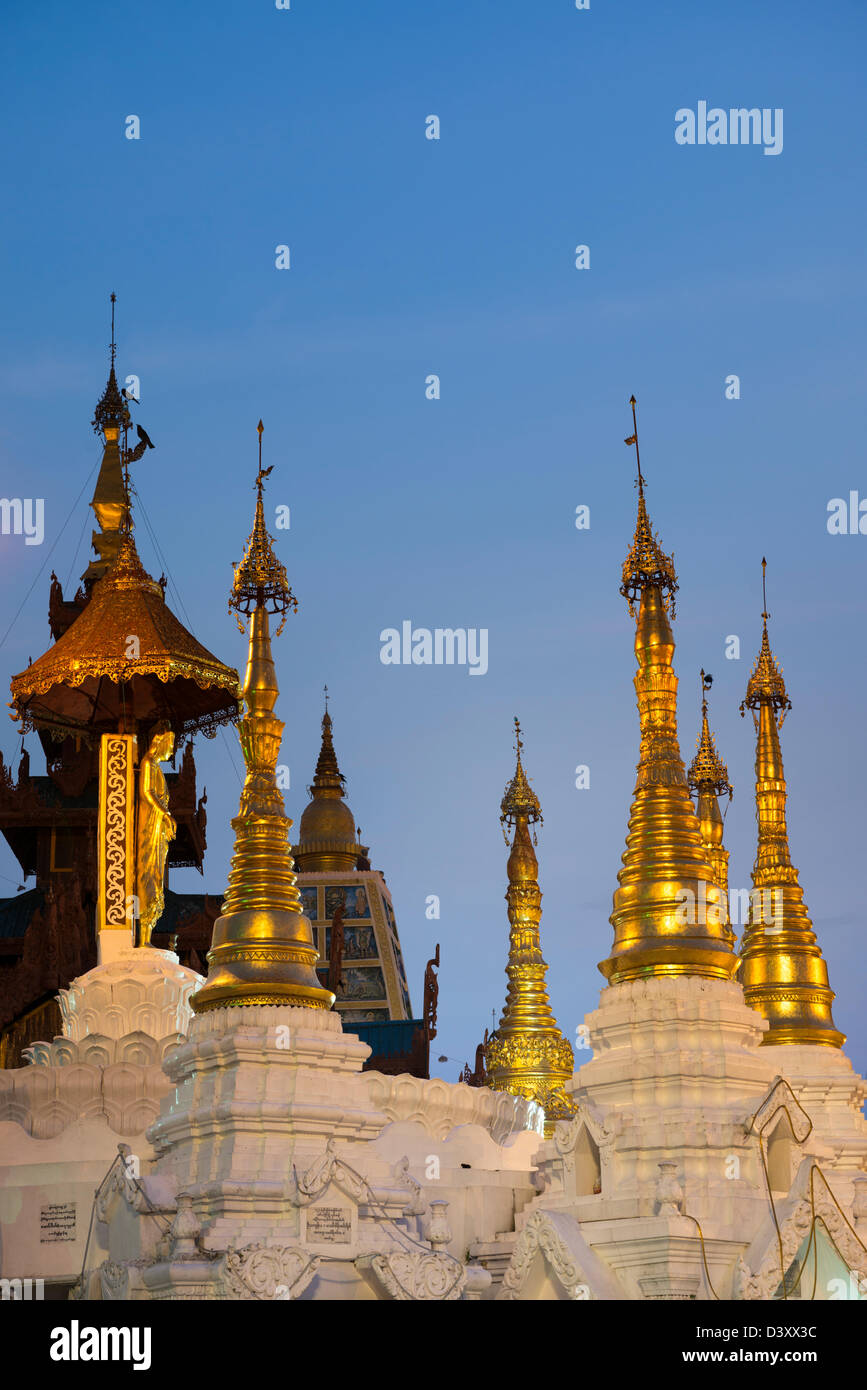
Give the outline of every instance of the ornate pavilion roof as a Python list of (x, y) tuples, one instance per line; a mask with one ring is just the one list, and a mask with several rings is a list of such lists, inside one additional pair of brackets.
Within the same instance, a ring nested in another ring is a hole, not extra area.
[(116, 730), (122, 717), (147, 723), (164, 717), (177, 734), (206, 729), (236, 717), (240, 687), (236, 670), (223, 664), (188, 632), (166, 604), (163, 588), (145, 570), (138, 555), (132, 531), (126, 531), (113, 567), (95, 586), (92, 598), (80, 615), (51, 648), (11, 681), (13, 716), (29, 728), (98, 733)]

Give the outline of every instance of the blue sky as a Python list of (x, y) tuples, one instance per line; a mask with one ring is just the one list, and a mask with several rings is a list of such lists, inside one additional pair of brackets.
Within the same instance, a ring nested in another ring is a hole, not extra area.
[[(392, 889), (416, 1008), (424, 962), (441, 941), (439, 1051), (462, 1063), (504, 999), (508, 934), (499, 800), (513, 767), (511, 717), (524, 723), (527, 767), (546, 814), (539, 845), (544, 950), (556, 1015), (569, 1037), (597, 1001), (638, 750), (631, 621), (617, 589), (635, 510), (628, 396), (636, 392), (651, 517), (680, 572), (676, 660), (682, 753), (691, 758), (698, 721), (698, 667), (713, 672), (712, 721), (736, 790), (726, 824), (732, 886), (748, 886), (755, 841), (752, 726), (737, 714), (760, 638), (761, 556), (767, 554), (772, 640), (795, 706), (783, 730), (791, 847), (838, 997), (834, 1013), (856, 1067), (867, 1068), (861, 868), (864, 831), (865, 537), (827, 534), (827, 501), (867, 487), (860, 426), (864, 392), (863, 8), (854, 3), (693, 5), (460, 3), (217, 3), (6, 7), (2, 142), (4, 307), (0, 329), (0, 457), (3, 494), (45, 498), (44, 546), (0, 536), (0, 633), (55, 549), (0, 654), (7, 678), (46, 648), (48, 572), (76, 580), (87, 564), (89, 483), (100, 449), (88, 425), (107, 372), (108, 292), (118, 292), (119, 369), (141, 377), (140, 419), (158, 446), (136, 468), (137, 487), (196, 635), (227, 662), (243, 663), (245, 646), (226, 610), (227, 587), (252, 519), (257, 420), (262, 416), (270, 502), (292, 507), (278, 546), (301, 604), (276, 647), (291, 787), (286, 806), (297, 822), (315, 762), (325, 681), (350, 804)], [(414, 625), (488, 628), (490, 671), (381, 665), (379, 632), (409, 619)], [(676, 145), (675, 111), (699, 103), (784, 109), (784, 150)], [(209, 810), (205, 887), (225, 888), (241, 757), (221, 740), (196, 747)], [(140, 522), (141, 555), (156, 575), (163, 568)], [(19, 742), (10, 723), (0, 745), (14, 763)], [(193, 871), (177, 871), (173, 888), (202, 888)], [(575, 765), (591, 766), (590, 790), (575, 790)], [(590, 245), (590, 270), (574, 269), (576, 244)], [(724, 659), (727, 635), (741, 636), (741, 660)], [(440, 895), (441, 920), (425, 920), (427, 895)], [(579, 503), (591, 506), (590, 530), (573, 527)], [(440, 116), (440, 141), (424, 139), (427, 115)], [(291, 270), (275, 269), (277, 245), (290, 245)], [(425, 377), (440, 376), (441, 399), (425, 399)], [(139, 115), (141, 139), (124, 138), (127, 115)], [(740, 400), (724, 398), (728, 374), (740, 376)], [(0, 872), (17, 881), (15, 861), (3, 847)]]

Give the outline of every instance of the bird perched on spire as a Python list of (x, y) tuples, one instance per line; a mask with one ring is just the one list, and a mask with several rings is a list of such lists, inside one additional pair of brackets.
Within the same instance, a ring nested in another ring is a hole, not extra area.
[(146, 432), (140, 424), (136, 424), (136, 430), (140, 443), (127, 453), (127, 462), (130, 463), (134, 462), (141, 458), (148, 448), (153, 449), (155, 446)]

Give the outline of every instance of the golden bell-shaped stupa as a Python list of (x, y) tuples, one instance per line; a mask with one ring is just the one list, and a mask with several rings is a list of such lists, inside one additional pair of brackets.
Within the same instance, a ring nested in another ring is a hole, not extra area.
[(355, 870), (360, 858), (366, 854), (366, 847), (359, 843), (353, 812), (343, 799), (345, 779), (339, 768), (332, 737), (332, 720), (327, 707), (327, 690), (326, 686), (326, 707), (322, 721), (322, 742), (312, 785), (308, 789), (312, 799), (301, 815), (295, 855), (296, 865), (300, 873)]
[[(765, 602), (760, 653), (750, 678), (741, 713), (750, 708), (757, 736), (756, 759), (756, 814), (758, 830), (757, 854), (753, 870), (750, 916), (740, 948), (743, 961), (741, 976), (747, 1003), (769, 1020), (770, 1028), (762, 1039), (763, 1045), (807, 1043), (841, 1047), (846, 1037), (836, 1029), (830, 1008), (835, 997), (829, 983), (827, 967), (818, 944), (789, 849), (786, 815), (787, 789), (778, 731), (791, 707), (781, 670), (776, 664), (769, 643), (767, 606)], [(767, 564), (763, 558), (763, 584)]]
[(297, 605), (264, 523), (260, 420), (260, 452), (255, 523), (245, 554), (236, 571), (229, 608), (249, 616), (249, 648), (246, 675), (242, 692), (244, 713), (238, 731), (247, 772), (238, 815), (231, 823), (237, 837), (223, 909), (215, 923), (206, 984), (190, 1001), (196, 1013), (220, 1007), (272, 1004), (331, 1009), (335, 996), (320, 985), (314, 967), (318, 957), (309, 919), (303, 915), (288, 835), (291, 826), (276, 779), (276, 768), (284, 725), (273, 712), (279, 692), (270, 644), (269, 612), (285, 613)]
[[(621, 591), (636, 622), (635, 651), (638, 669), (634, 681), (640, 718), (641, 746), (627, 838), (610, 920), (615, 932), (612, 954), (598, 966), (611, 984), (651, 976), (694, 975), (730, 979), (739, 967), (725, 907), (702, 841), (701, 829), (690, 796), (678, 742), (676, 705), (677, 683), (672, 664), (675, 646), (668, 614), (674, 617), (674, 595), (678, 586), (672, 558), (664, 553), (650, 526), (644, 495), (645, 482), (638, 462), (638, 515), (634, 539), (623, 568)], [(626, 442), (638, 448), (635, 397), (631, 399), (635, 432)]]
[(549, 1001), (546, 985), (547, 965), (542, 955), (540, 939), (541, 895), (538, 882), (538, 863), (528, 827), (542, 821), (540, 803), (528, 782), (521, 761), (522, 744), (520, 726), (515, 718), (517, 761), (514, 777), (508, 785), (501, 803), (501, 825), (515, 827), (508, 864), (509, 885), (506, 896), (510, 926), (509, 954), (506, 972), (509, 981), (505, 1006), (499, 1026), (486, 1046), (487, 1084), (492, 1088), (535, 1101), (545, 1109), (545, 1134), (550, 1138), (556, 1121), (569, 1118), (576, 1108), (562, 1090), (574, 1071), (573, 1049), (560, 1031)]

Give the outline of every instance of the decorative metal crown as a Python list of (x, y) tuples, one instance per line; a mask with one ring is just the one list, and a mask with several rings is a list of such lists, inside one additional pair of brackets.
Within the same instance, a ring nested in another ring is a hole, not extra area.
[(106, 387), (96, 407), (92, 423), (94, 432), (98, 434), (104, 432), (106, 426), (116, 426), (119, 430), (130, 423), (130, 415), (125, 401), (118, 387), (114, 364), (112, 363)]
[(111, 322), (110, 371), (105, 389), (97, 404), (92, 422), (94, 432), (98, 434), (105, 431), (106, 426), (128, 427), (131, 421), (126, 401), (118, 386), (115, 369), (116, 346), (115, 337), (115, 310), (116, 296), (113, 292), (110, 297), (111, 301)]
[(635, 603), (640, 593), (647, 588), (657, 587), (660, 591), (665, 609), (675, 618), (675, 595), (678, 585), (672, 556), (665, 555), (651, 528), (644, 498), (644, 476), (641, 470), (636, 405), (636, 398), (632, 394), (630, 401), (633, 419), (633, 434), (624, 440), (626, 445), (636, 449), (637, 478), (636, 484), (639, 494), (638, 515), (632, 546), (622, 568), (622, 582), (620, 591), (627, 600), (630, 614), (635, 619)]
[(513, 827), (519, 815), (526, 817), (529, 824), (544, 823), (539, 800), (529, 784), (521, 762), (521, 751), (523, 747), (520, 724), (516, 716), (515, 721), (517, 762), (515, 774), (506, 787), (501, 803), (501, 813), (500, 822), (505, 834), (506, 826)]
[(769, 703), (775, 711), (783, 710), (788, 711), (792, 707), (786, 691), (781, 667), (777, 665), (770, 648), (768, 635), (767, 620), (769, 616), (766, 611), (763, 615), (763, 632), (760, 653), (749, 680), (745, 699), (741, 708), (757, 709), (762, 703)]
[(643, 493), (643, 482), (639, 482), (639, 499), (637, 523), (631, 548), (622, 568), (622, 582), (620, 591), (627, 600), (631, 617), (635, 617), (635, 603), (642, 590), (656, 586), (661, 592), (666, 609), (675, 617), (675, 604), (674, 595), (679, 588), (672, 555), (665, 554), (650, 525)]
[(702, 727), (697, 743), (697, 750), (688, 770), (687, 781), (689, 788), (696, 791), (711, 790), (717, 795), (728, 794), (730, 800), (733, 795), (733, 789), (729, 781), (727, 767), (722, 761), (717, 751), (713, 735), (709, 728), (707, 713), (708, 709), (706, 693), (713, 678), (701, 670), (702, 690)]
[[(284, 565), (277, 558), (273, 548), (274, 542), (265, 525), (263, 501), (264, 480), (272, 469), (263, 470), (261, 464), (261, 437), (264, 428), (261, 419), (257, 427), (259, 434), (259, 470), (256, 478), (257, 500), (254, 523), (241, 563), (236, 565), (228, 610), (248, 614), (260, 605), (271, 612), (283, 614), (276, 636), (282, 632), (288, 610), (297, 611), (298, 603), (290, 588)], [(239, 629), (244, 630), (239, 618)]]

